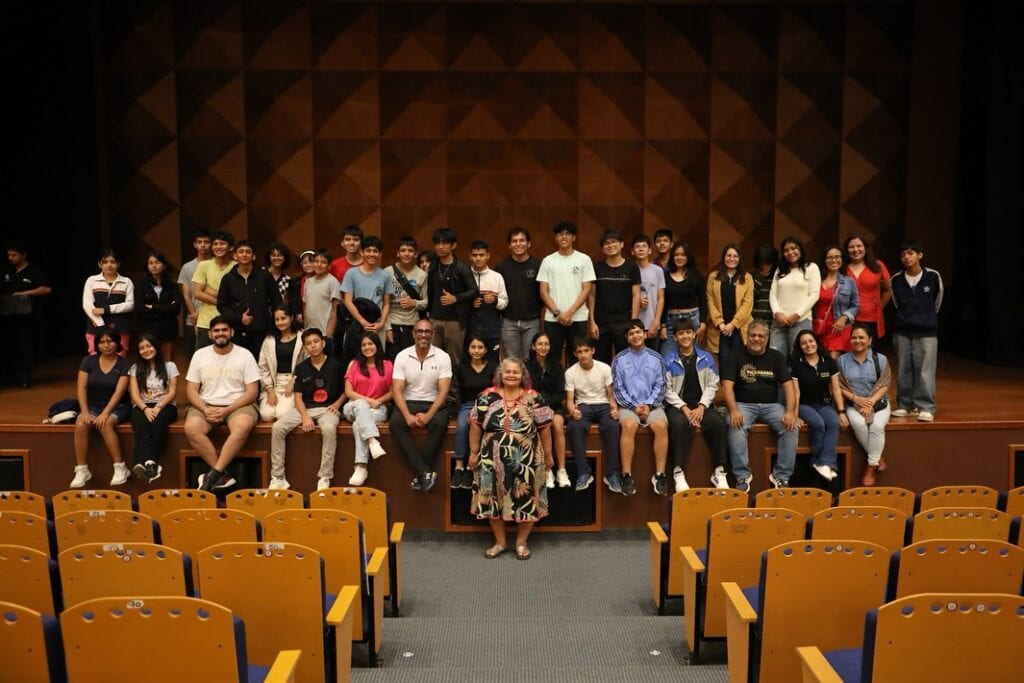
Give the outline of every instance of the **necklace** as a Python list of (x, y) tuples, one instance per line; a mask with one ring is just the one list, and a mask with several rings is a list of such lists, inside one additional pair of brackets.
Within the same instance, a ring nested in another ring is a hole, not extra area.
[(511, 421), (513, 413), (516, 412), (516, 408), (522, 401), (523, 396), (525, 392), (521, 389), (518, 396), (510, 402), (505, 395), (503, 389), (500, 395), (501, 395), (503, 401), (504, 413), (504, 432), (509, 433), (511, 426)]

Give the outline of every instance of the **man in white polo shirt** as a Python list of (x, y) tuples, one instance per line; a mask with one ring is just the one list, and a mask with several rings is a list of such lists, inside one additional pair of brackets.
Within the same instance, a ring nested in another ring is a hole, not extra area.
[[(445, 351), (432, 345), (433, 328), (430, 320), (416, 321), (413, 329), (414, 345), (399, 352), (394, 361), (392, 394), (395, 406), (389, 420), (391, 432), (416, 474), (410, 486), (413, 490), (427, 492), (434, 486), (436, 479), (433, 464), (448, 426), (449, 418), (444, 408), (449, 392), (452, 375), (451, 359)], [(411, 429), (425, 426), (429, 434), (424, 447), (419, 449), (412, 438)]]
[[(199, 488), (209, 491), (229, 488), (236, 481), (224, 471), (241, 449), (249, 433), (258, 420), (258, 413), (253, 404), (257, 400), (260, 375), (256, 361), (248, 350), (232, 343), (233, 330), (227, 319), (217, 315), (209, 322), (209, 336), (213, 344), (196, 351), (191, 360), (187, 375), (187, 397), (190, 404), (184, 426), (185, 433), (191, 445), (211, 468), (208, 473), (199, 477)], [(207, 434), (222, 422), (228, 426), (229, 434), (219, 454)]]

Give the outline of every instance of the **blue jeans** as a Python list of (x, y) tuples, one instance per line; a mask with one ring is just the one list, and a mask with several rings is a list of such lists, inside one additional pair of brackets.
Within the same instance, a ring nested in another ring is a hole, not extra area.
[(936, 412), (935, 395), (935, 378), (938, 344), (938, 337), (914, 337), (896, 333), (895, 344), (898, 356), (897, 399), (898, 407), (909, 410), (914, 407), (932, 413)]
[(777, 403), (738, 403), (738, 408), (743, 416), (743, 425), (740, 429), (729, 424), (728, 447), (733, 472), (737, 480), (748, 480), (751, 476), (748, 451), (748, 433), (757, 421), (767, 423), (777, 435), (778, 456), (773, 473), (777, 480), (789, 481), (794, 468), (798, 433), (796, 429), (788, 429), (783, 425), (784, 406)]
[(605, 476), (619, 471), (619, 454), (620, 426), (618, 421), (612, 418), (608, 404), (578, 404), (577, 406), (581, 413), (581, 420), (567, 419), (565, 428), (566, 434), (576, 464), (577, 474), (589, 474), (591, 471), (586, 459), (586, 438), (591, 424), (597, 423), (603, 447)]
[(456, 430), (454, 438), (454, 447), (453, 460), (464, 462), (468, 461), (469, 445), (469, 417), (475, 404), (475, 400), (463, 403), (460, 407), (457, 416), (457, 421)]
[(809, 317), (808, 319), (799, 321), (790, 327), (784, 327), (773, 323), (770, 333), (770, 339), (769, 346), (778, 351), (788, 358), (792, 352), (794, 344), (798, 334), (803, 330), (812, 330), (812, 322)]
[(837, 465), (837, 455), (836, 451), (840, 424), (837, 412), (831, 404), (816, 406), (801, 404), (798, 411), (800, 419), (808, 425), (812, 463), (826, 466), (836, 469)]

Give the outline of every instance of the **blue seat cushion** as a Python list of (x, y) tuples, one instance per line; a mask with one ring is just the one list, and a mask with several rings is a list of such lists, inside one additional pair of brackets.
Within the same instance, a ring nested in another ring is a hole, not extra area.
[(325, 593), (324, 596), (324, 613), (325, 617), (329, 614), (337, 598), (337, 594)]
[(706, 548), (695, 551), (698, 558), (706, 568), (707, 564), (707, 560), (708, 552)]
[(836, 672), (844, 683), (860, 683), (861, 679), (862, 663), (863, 650), (859, 648), (852, 648), (832, 651), (824, 653), (824, 657)]
[(761, 618), (761, 606), (759, 602), (759, 595), (760, 591), (759, 586), (752, 586), (754, 587), (741, 588), (742, 592), (751, 606), (757, 614), (758, 622)]
[(248, 683), (261, 683), (265, 680), (269, 673), (270, 668), (252, 664), (247, 664)]

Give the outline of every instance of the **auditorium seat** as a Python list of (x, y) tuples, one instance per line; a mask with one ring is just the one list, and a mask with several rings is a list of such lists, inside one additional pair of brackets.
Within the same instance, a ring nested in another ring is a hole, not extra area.
[(744, 508), (723, 511), (715, 514), (709, 519), (706, 551), (700, 554), (691, 547), (685, 546), (679, 549), (684, 558), (683, 574), (684, 596), (687, 612), (684, 621), (685, 641), (691, 653), (691, 663), (699, 664), (701, 644), (704, 640), (724, 637), (726, 633), (724, 592), (722, 582), (734, 582), (742, 586), (755, 585), (758, 580), (761, 554), (770, 548), (784, 542), (804, 539), (807, 518), (800, 513), (782, 508)]
[(1024, 515), (1024, 486), (1020, 486), (1007, 492), (1003, 509), (1010, 516), (1015, 518)]
[(916, 497), (913, 492), (905, 488), (889, 486), (873, 486), (871, 487), (856, 487), (844, 490), (837, 497), (836, 506), (881, 506), (898, 509), (911, 518), (916, 513)]
[(367, 549), (371, 554), (375, 548), (388, 548), (388, 562), (384, 565), (381, 579), (382, 585), (385, 589), (385, 598), (391, 601), (391, 616), (395, 617), (399, 616), (401, 592), (401, 546), (405, 525), (401, 522), (392, 524), (390, 520), (390, 510), (386, 494), (382, 491), (369, 487), (337, 487), (309, 493), (309, 508), (314, 509), (335, 509), (355, 514), (363, 524)]
[(919, 512), (941, 507), (956, 507), (997, 508), (999, 495), (995, 489), (985, 486), (937, 486), (920, 493)]
[(979, 539), (1010, 540), (1011, 526), (1011, 517), (1005, 513), (991, 508), (982, 508), (966, 507), (962, 508), (942, 507), (918, 513), (913, 519), (912, 542), (931, 539)]
[(19, 603), (0, 601), (0, 625), (3, 635), (0, 639), (0, 680), (21, 683), (66, 683), (67, 679), (63, 649), (57, 617), (34, 610)]
[[(201, 550), (210, 546), (226, 542), (255, 542), (261, 539), (259, 522), (249, 513), (236, 510), (212, 509), (198, 508), (200, 509), (182, 509), (166, 513), (160, 520), (162, 543), (173, 548), (195, 559)], [(197, 565), (193, 563), (193, 580), (196, 592), (202, 596), (202, 588)]]
[(194, 595), (190, 557), (172, 548), (151, 543), (127, 542), (123, 543), (86, 543), (61, 552), (58, 559), (61, 585), (65, 603), (70, 606), (93, 598), (132, 595), (190, 596)]
[(46, 553), (28, 547), (16, 545), (0, 545), (0, 574), (3, 578), (0, 582), (0, 601), (13, 602), (43, 614), (55, 616), (62, 610), (61, 586), (57, 563)]
[(783, 542), (762, 554), (759, 582), (750, 587), (727, 581), (723, 587), (726, 595), (728, 666), (730, 680), (757, 683), (788, 683), (799, 678), (802, 667), (794, 649), (802, 645), (811, 645), (827, 650), (860, 647), (862, 643), (864, 613), (883, 602), (889, 561), (887, 549), (877, 544), (859, 541), (804, 541)]
[(68, 608), (60, 617), (69, 681), (124, 681), (145, 679), (148, 683), (179, 683), (183, 681), (238, 681), (242, 683), (290, 680), (301, 654), (294, 651), (284, 651), (278, 654), (268, 671), (266, 667), (247, 663), (245, 623), (227, 608), (209, 601), (189, 597), (141, 596), (136, 598), (116, 597), (90, 600)]
[(92, 490), (82, 489), (64, 491), (53, 496), (51, 500), (53, 511), (54, 519), (69, 512), (84, 510), (133, 510), (132, 498), (127, 494), (119, 491), (109, 490)]
[(971, 593), (927, 593), (914, 595), (890, 602), (868, 612), (865, 620), (863, 648), (822, 653), (818, 647), (799, 647), (804, 682), (871, 681), (886, 683), (897, 681), (927, 681), (931, 683), (961, 683), (974, 680), (1016, 682), (1024, 679), (1024, 598), (1018, 595)]
[(54, 523), (57, 551), (61, 552), (84, 543), (126, 543), (135, 542), (160, 543), (159, 527), (152, 518), (144, 514), (122, 509), (109, 509), (105, 510), (85, 509), (56, 516)]
[(744, 508), (748, 505), (748, 494), (734, 489), (692, 488), (673, 494), (667, 530), (658, 521), (648, 521), (647, 526), (649, 531), (652, 593), (659, 614), (665, 614), (665, 603), (668, 598), (674, 598), (683, 596), (682, 566), (684, 560), (678, 550), (682, 546), (692, 547), (696, 551), (701, 551), (706, 547), (707, 535), (707, 522), (713, 514), (729, 509)]
[[(296, 673), (296, 682), (307, 683), (335, 680), (334, 671), (338, 671), (337, 680), (346, 682), (350, 677), (352, 644), (350, 635), (352, 614), (358, 599), (358, 586), (345, 586), (337, 600), (329, 606), (325, 593), (323, 559), (314, 549), (295, 543), (230, 542), (211, 546), (200, 551), (197, 562), (202, 580), (204, 598), (229, 608), (245, 622), (250, 662), (267, 665), (281, 648), (301, 650), (302, 654)], [(325, 624), (329, 624), (328, 639), (324, 638)]]
[(1024, 585), (1024, 549), (1001, 540), (925, 540), (910, 545), (898, 552), (892, 554), (887, 599), (891, 600), (917, 593), (944, 592), (997, 593), (1020, 594)]
[(137, 498), (138, 511), (149, 515), (155, 519), (159, 519), (165, 514), (172, 511), (189, 508), (205, 508), (209, 509), (217, 507), (217, 499), (213, 493), (194, 489), (156, 489), (144, 493)]
[(369, 666), (376, 667), (381, 644), (383, 624), (383, 587), (380, 577), (388, 555), (387, 548), (377, 548), (367, 561), (362, 523), (352, 514), (335, 510), (316, 510), (285, 510), (268, 515), (263, 521), (264, 541), (272, 543), (297, 543), (317, 550), (325, 561), (326, 591), (330, 594), (338, 593), (343, 586), (356, 585), (360, 587), (360, 601), (353, 617), (352, 641), (367, 644)]
[(50, 516), (46, 499), (41, 495), (32, 492), (16, 490), (17, 491), (0, 491), (0, 513), (7, 511), (19, 511), (32, 513), (44, 518), (48, 518)]
[(799, 512), (807, 518), (811, 518), (816, 513), (832, 506), (832, 497), (830, 493), (819, 488), (805, 487), (789, 487), (791, 488), (767, 489), (756, 494), (754, 508), (785, 508)]
[(890, 551), (896, 551), (903, 547), (908, 539), (909, 528), (908, 515), (894, 508), (862, 506), (864, 507), (835, 507), (820, 511), (814, 515), (810, 522), (811, 528), (810, 538), (814, 540), (832, 540), (849, 539), (870, 542), (880, 545)]
[(0, 512), (0, 544), (8, 544), (28, 547), (53, 556), (53, 523), (40, 516), (28, 512), (14, 511)]
[(296, 491), (290, 490), (249, 489), (233, 491), (225, 497), (226, 509), (239, 510), (249, 513), (257, 520), (261, 520), (273, 512), (288, 509), (301, 509), (305, 506), (302, 494)]

